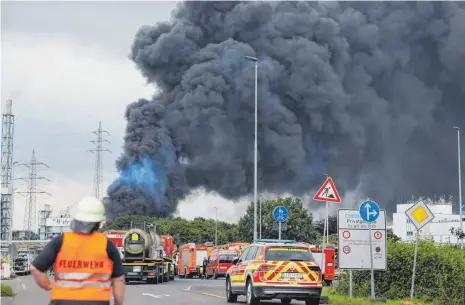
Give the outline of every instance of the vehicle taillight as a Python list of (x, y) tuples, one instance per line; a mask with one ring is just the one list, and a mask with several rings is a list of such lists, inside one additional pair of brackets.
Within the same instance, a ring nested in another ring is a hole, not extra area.
[(256, 270), (258, 272), (266, 272), (273, 269), (276, 266), (267, 264), (263, 264), (259, 266)]

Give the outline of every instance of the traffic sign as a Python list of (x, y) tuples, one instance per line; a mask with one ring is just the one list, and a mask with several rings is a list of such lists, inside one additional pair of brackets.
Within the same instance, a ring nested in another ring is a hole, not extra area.
[(341, 203), (341, 199), (337, 191), (334, 183), (331, 177), (330, 178), (329, 176), (320, 188), (315, 195), (313, 199), (319, 201), (324, 201), (328, 202)]
[(350, 231), (344, 231), (343, 234), (343, 238), (345, 239), (349, 239), (351, 235)]
[(343, 251), (345, 254), (349, 254), (351, 252), (351, 248), (349, 246), (345, 246), (343, 247)]
[(424, 226), (433, 220), (435, 216), (425, 203), (421, 200), (420, 200), (416, 203), (405, 212), (406, 215), (414, 225), (415, 226), (417, 230), (419, 230)]
[(380, 231), (376, 231), (374, 234), (374, 238), (379, 240), (380, 239), (382, 238), (382, 233)]
[[(371, 270), (371, 260), (373, 257), (373, 270), (386, 270), (387, 264), (386, 214), (385, 210), (380, 210), (379, 217), (375, 222), (369, 223), (363, 220), (358, 209), (338, 209), (338, 245), (341, 250), (338, 256), (338, 263), (341, 270)], [(344, 247), (351, 248), (349, 253), (344, 253)], [(349, 232), (350, 237), (346, 238), (349, 234), (345, 232)], [(373, 253), (370, 257), (371, 248)], [(375, 238), (380, 236), (380, 239)], [(379, 232), (382, 234), (375, 233)]]
[(282, 206), (278, 206), (274, 208), (273, 212), (273, 216), (276, 221), (281, 223), (286, 221), (288, 218), (288, 209)]
[(375, 221), (379, 218), (380, 210), (379, 205), (375, 202), (371, 200), (367, 200), (360, 205), (359, 209), (360, 217), (365, 221), (370, 223)]

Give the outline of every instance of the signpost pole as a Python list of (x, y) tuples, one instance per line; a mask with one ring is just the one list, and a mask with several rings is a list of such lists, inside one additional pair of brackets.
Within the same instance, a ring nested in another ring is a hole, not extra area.
[[(326, 236), (327, 218), (327, 209), (326, 207), (325, 209), (324, 227), (322, 242), (323, 243), (322, 248), (322, 253), (321, 258), (320, 267), (323, 272), (324, 269), (324, 250), (326, 247), (326, 243), (325, 245), (326, 240)], [(327, 203), (326, 201), (326, 206), (327, 208)]]
[(326, 247), (329, 242), (329, 205), (327, 200), (325, 206), (326, 212), (326, 236), (325, 249)]
[(278, 222), (278, 230), (279, 232), (278, 239), (281, 240), (281, 235), (282, 223), (280, 222)]
[(349, 298), (351, 303), (352, 300), (353, 286), (352, 287), (353, 283), (352, 270), (349, 270)]
[(371, 223), (369, 223), (369, 237), (370, 255), (370, 262), (371, 280), (371, 300), (374, 301), (375, 299), (375, 288), (373, 263), (373, 253), (372, 240), (372, 236)]
[(418, 239), (419, 231), (417, 228), (416, 232), (416, 236), (414, 253), (414, 257), (412, 275), (411, 288), (410, 295), (410, 299), (412, 303), (413, 301), (414, 293), (415, 275), (416, 271), (416, 267), (418, 248)]

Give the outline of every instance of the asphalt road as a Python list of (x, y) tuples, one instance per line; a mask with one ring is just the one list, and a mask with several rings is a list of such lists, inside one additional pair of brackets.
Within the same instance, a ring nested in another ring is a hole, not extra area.
[[(130, 283), (126, 286), (125, 305), (152, 305), (156, 303), (158, 305), (185, 305), (189, 304), (210, 305), (225, 305), (225, 284), (224, 279), (219, 279), (215, 280), (211, 279), (207, 280), (193, 279), (180, 279), (176, 277), (175, 280), (167, 283), (149, 285), (142, 283)], [(22, 276), (15, 279), (2, 281), (12, 286), (18, 294), (13, 298), (2, 298), (2, 305), (45, 305), (49, 304), (49, 293), (39, 288), (35, 283), (31, 276)], [(245, 304), (245, 297), (240, 296), (237, 303)], [(270, 303), (281, 304), (279, 300), (262, 302), (265, 304)], [(304, 302), (294, 301), (291, 304), (305, 304)]]

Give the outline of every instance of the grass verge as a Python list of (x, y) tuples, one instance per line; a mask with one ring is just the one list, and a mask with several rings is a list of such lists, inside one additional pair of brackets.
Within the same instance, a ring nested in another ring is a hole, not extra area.
[(4, 297), (11, 297), (15, 295), (16, 294), (10, 285), (2, 284), (0, 285), (1, 289), (1, 296)]
[(398, 305), (435, 305), (435, 304), (424, 302), (420, 300), (416, 300), (412, 303), (409, 302), (409, 300), (387, 300), (386, 303), (372, 303), (370, 300), (362, 298), (353, 298), (350, 300), (349, 296), (341, 295), (337, 295), (333, 293), (330, 288), (323, 288), (322, 296), (328, 296), (329, 302), (327, 302), (331, 305), (371, 305), (375, 304)]

